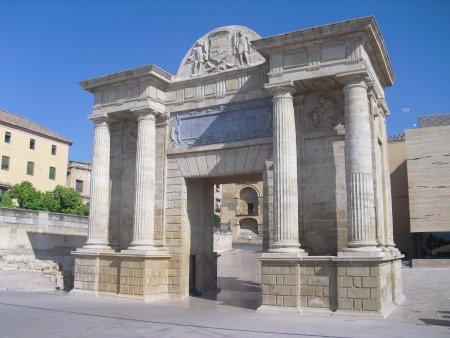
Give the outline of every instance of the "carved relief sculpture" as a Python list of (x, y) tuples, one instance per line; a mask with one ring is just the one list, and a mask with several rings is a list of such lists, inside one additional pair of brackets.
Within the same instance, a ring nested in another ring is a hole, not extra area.
[(263, 63), (266, 60), (257, 52), (251, 49), (251, 41), (260, 37), (257, 34), (248, 28), (240, 26), (225, 26), (217, 29), (204, 36), (195, 43), (183, 60), (177, 75), (178, 78), (185, 79), (204, 75), (217, 73), (231, 69), (242, 67), (255, 65)]
[(323, 95), (318, 96), (316, 106), (310, 110), (309, 114), (309, 125), (307, 125), (307, 129), (331, 129), (343, 124), (343, 116), (342, 112), (338, 108), (338, 106), (335, 101)]
[(250, 45), (249, 38), (242, 30), (239, 30), (236, 34), (234, 40), (234, 51), (238, 56), (240, 64), (240, 66), (244, 66), (244, 64), (249, 64), (248, 55), (251, 51)]
[(197, 41), (192, 50), (191, 54), (189, 58), (193, 63), (192, 74), (195, 76), (202, 75), (204, 70), (205, 57), (206, 59), (207, 57), (207, 53), (204, 48), (203, 44), (198, 41)]

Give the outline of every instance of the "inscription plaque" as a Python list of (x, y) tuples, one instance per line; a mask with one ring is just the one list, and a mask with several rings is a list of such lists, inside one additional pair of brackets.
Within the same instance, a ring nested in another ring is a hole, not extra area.
[(178, 148), (189, 147), (231, 142), (270, 137), (272, 136), (272, 106), (271, 99), (260, 99), (218, 106), (203, 110), (179, 112), (170, 117), (172, 149)]

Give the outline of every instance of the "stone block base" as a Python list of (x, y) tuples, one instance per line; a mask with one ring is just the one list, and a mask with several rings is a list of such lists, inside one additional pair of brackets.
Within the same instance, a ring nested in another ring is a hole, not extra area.
[(75, 255), (75, 273), (74, 292), (82, 292), (93, 293), (99, 296), (112, 296), (139, 299), (147, 301), (168, 298), (168, 275), (170, 255), (164, 253), (144, 254), (139, 253), (91, 252), (82, 249), (72, 253)]
[(261, 256), (262, 268), (262, 305), (260, 310), (308, 312), (332, 312), (355, 315), (385, 317), (393, 308), (404, 300), (401, 277), (401, 257), (365, 258), (343, 258), (331, 256), (317, 256), (293, 258), (289, 256), (282, 257), (268, 253)]

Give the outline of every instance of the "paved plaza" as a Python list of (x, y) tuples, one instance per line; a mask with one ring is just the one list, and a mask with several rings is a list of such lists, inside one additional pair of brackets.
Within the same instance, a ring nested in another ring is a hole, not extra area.
[(32, 275), (26, 273), (2, 271), (0, 281), (0, 337), (78, 337), (82, 335), (86, 337), (122, 337), (126, 336), (149, 337), (268, 337), (272, 336), (337, 337), (405, 337), (409, 336), (426, 337), (444, 337), (450, 335), (450, 269), (403, 269), (406, 300), (386, 320), (321, 314), (270, 313), (254, 311), (260, 304), (260, 279), (258, 255), (261, 247), (257, 245), (238, 244), (233, 251), (223, 253), (219, 261), (219, 284), (221, 291), (216, 297), (205, 295), (182, 300), (173, 300), (148, 303), (137, 301), (107, 298), (96, 298), (85, 295), (52, 291), (49, 286), (35, 277), (37, 291), (33, 292), (31, 286), (22, 282)]

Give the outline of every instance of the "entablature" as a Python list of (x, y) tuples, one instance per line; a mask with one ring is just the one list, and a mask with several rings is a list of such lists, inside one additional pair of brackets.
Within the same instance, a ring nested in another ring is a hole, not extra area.
[[(395, 79), (382, 37), (374, 17), (365, 17), (346, 21), (273, 36), (254, 41), (252, 45), (256, 50), (270, 61), (270, 78), (283, 76), (285, 73), (294, 72), (298, 70), (315, 72), (327, 66), (343, 62), (348, 65), (357, 64), (362, 60), (372, 62), (376, 72), (376, 76), (379, 80), (382, 88), (392, 85)], [(312, 76), (317, 76), (313, 72)]]

